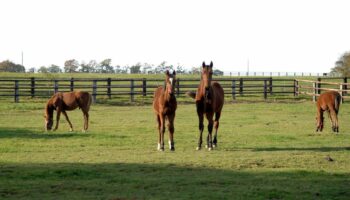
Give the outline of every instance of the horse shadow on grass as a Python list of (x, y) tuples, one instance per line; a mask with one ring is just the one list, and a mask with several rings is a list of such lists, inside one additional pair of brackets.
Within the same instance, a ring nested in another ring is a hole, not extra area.
[(0, 163), (0, 199), (61, 199), (65, 198), (74, 199), (347, 199), (350, 194), (350, 173), (331, 173), (300, 170), (282, 171), (262, 171), (232, 170), (198, 167), (179, 166), (172, 164), (106, 163), (81, 164), (77, 163), (41, 163), (37, 164), (5, 163)]
[(256, 147), (248, 148), (250, 147), (244, 148), (229, 148), (224, 150), (229, 151), (237, 151), (246, 150), (258, 152), (263, 151), (308, 151), (323, 152), (342, 151), (350, 151), (350, 146), (346, 147)]
[(2, 128), (4, 127), (0, 128), (0, 138), (18, 138), (37, 139), (52, 139), (61, 138), (80, 137), (86, 137), (90, 135), (86, 133), (74, 132), (69, 132), (65, 133), (57, 132), (51, 132), (53, 131), (47, 132), (43, 131), (19, 128)]

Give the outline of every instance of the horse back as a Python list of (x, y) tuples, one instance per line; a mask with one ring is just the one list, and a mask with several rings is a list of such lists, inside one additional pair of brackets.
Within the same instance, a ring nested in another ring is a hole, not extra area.
[(327, 91), (329, 92), (322, 93), (319, 97), (317, 101), (317, 107), (321, 108), (323, 110), (328, 110), (331, 108), (335, 109), (337, 111), (339, 110), (339, 106), (341, 99), (341, 97), (339, 93), (335, 91)]
[(220, 112), (222, 109), (224, 102), (224, 91), (220, 84), (217, 82), (212, 82), (213, 96), (213, 102), (215, 110), (215, 112)]

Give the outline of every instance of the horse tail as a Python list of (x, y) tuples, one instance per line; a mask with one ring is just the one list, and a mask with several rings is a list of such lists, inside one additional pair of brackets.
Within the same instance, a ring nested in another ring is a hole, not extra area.
[(336, 95), (335, 102), (335, 106), (334, 104), (336, 114), (338, 114), (339, 110), (340, 102), (341, 102), (341, 98), (342, 98), (340, 94), (339, 93)]
[(192, 91), (188, 91), (187, 93), (186, 91), (186, 95), (194, 99), (195, 99), (196, 95), (196, 93)]

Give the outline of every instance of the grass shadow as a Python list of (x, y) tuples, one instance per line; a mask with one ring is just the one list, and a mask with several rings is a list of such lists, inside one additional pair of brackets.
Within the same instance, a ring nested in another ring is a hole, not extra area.
[(28, 129), (14, 128), (0, 128), (0, 138), (18, 138), (37, 139), (51, 139), (62, 138), (81, 137), (86, 137), (90, 135), (88, 133), (72, 132), (66, 133), (62, 133), (50, 131), (51, 132), (40, 131), (36, 131)]
[(64, 163), (47, 164), (12, 164), (0, 163), (0, 199), (62, 199), (66, 198), (73, 199), (347, 199), (350, 194), (350, 173), (334, 173), (299, 171), (276, 172), (272, 171), (264, 172), (214, 169), (210, 168), (197, 168), (182, 166), (177, 166), (173, 164), (130, 164), (114, 163), (92, 164)]
[(350, 146), (346, 147), (271, 147), (253, 148), (229, 148), (224, 150), (229, 151), (234, 151), (247, 150), (259, 152), (262, 151), (309, 151), (322, 152), (341, 151), (350, 151)]

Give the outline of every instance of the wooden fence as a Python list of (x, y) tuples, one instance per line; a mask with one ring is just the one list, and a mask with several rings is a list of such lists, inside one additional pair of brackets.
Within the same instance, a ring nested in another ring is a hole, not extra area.
[[(321, 91), (336, 91), (340, 93), (342, 97), (342, 103), (346, 99), (350, 99), (350, 96), (346, 96), (350, 91), (350, 90), (348, 90), (350, 83), (347, 83), (347, 77), (344, 78), (318, 78), (317, 81), (296, 79), (295, 87), (296, 89), (296, 95), (302, 94), (305, 95), (312, 96), (312, 98), (314, 102), (316, 101), (318, 96), (323, 92)], [(328, 81), (331, 80), (333, 81)]]
[[(130, 96), (130, 101), (134, 101), (135, 96), (151, 97), (154, 91), (158, 86), (163, 85), (164, 79), (116, 79), (112, 78), (96, 79), (77, 78), (63, 79), (49, 79), (31, 78), (13, 79), (9, 78), (5, 79), (0, 79), (0, 97), (13, 97), (15, 102), (19, 102), (20, 97), (49, 97), (58, 91), (63, 92), (77, 90), (82, 90), (90, 92), (93, 97), (94, 102), (98, 96), (103, 96), (110, 98), (124, 96)], [(230, 78), (214, 79), (214, 81), (218, 81), (224, 89), (225, 95), (233, 99), (239, 96), (261, 95), (265, 99), (267, 99), (269, 95), (280, 95), (284, 94), (289, 95), (295, 95), (295, 83), (294, 79), (274, 79), (270, 77), (266, 78)], [(185, 94), (189, 90), (195, 91), (199, 83), (200, 79), (182, 79), (178, 78), (176, 82), (176, 94), (178, 97)]]

